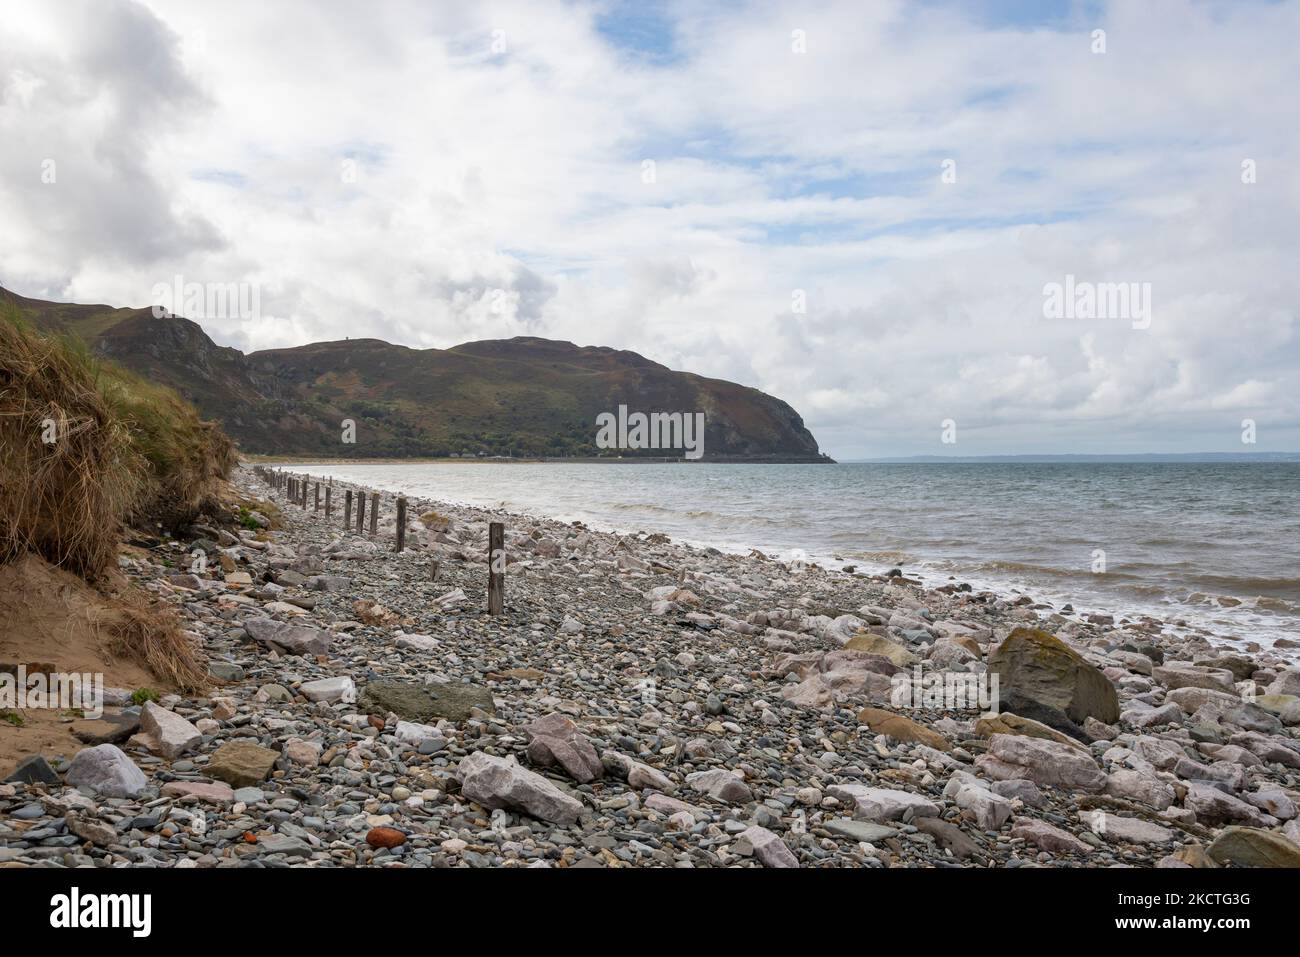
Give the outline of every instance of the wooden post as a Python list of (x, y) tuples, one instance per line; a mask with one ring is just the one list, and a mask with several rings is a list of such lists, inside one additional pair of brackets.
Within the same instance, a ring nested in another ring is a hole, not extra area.
[(344, 526), (346, 530), (351, 527), (351, 521), (353, 494), (350, 488), (345, 491), (345, 505)]
[(321, 487), (319, 482), (316, 482), (314, 486), (314, 504), (313, 511), (319, 512), (321, 503), (320, 498)]
[(499, 615), (503, 613), (504, 595), (504, 573), (505, 563), (504, 540), (504, 524), (499, 522), (490, 522), (489, 527), (488, 556), (489, 573), (488, 580), (488, 614)]
[(366, 496), (364, 491), (359, 491), (356, 496), (357, 508), (357, 534), (364, 534), (364, 525), (366, 505)]
[(371, 497), (370, 528), (370, 534), (372, 537), (377, 535), (377, 528), (380, 500), (380, 496), (378, 492), (372, 492)]
[(327, 518), (331, 516), (331, 487), (327, 485), (325, 489), (325, 514)]
[(406, 517), (407, 501), (404, 496), (398, 495), (396, 502), (396, 552), (401, 553), (404, 549), (406, 526)]
[(305, 510), (307, 506), (308, 494), (310, 482), (305, 479), (301, 483), (301, 507)]

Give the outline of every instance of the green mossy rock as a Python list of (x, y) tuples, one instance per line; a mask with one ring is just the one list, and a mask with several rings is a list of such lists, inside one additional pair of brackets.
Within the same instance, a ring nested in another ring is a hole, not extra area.
[(460, 683), (422, 685), (409, 682), (389, 681), (377, 681), (367, 684), (361, 693), (358, 703), (360, 710), (370, 714), (385, 715), (391, 712), (408, 721), (427, 723), (440, 718), (458, 722), (468, 720), (472, 709), (494, 714), (494, 704), (490, 690), (482, 686)]

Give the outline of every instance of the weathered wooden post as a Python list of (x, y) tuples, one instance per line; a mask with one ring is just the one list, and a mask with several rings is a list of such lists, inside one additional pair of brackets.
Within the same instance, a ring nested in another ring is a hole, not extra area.
[(344, 526), (348, 530), (351, 526), (351, 521), (353, 494), (350, 488), (345, 491), (345, 507)]
[(377, 492), (372, 492), (371, 497), (370, 528), (370, 535), (373, 537), (377, 535), (377, 528), (380, 500), (380, 494)]
[(328, 518), (331, 514), (331, 487), (327, 485), (325, 489), (325, 516)]
[(364, 491), (359, 491), (356, 496), (357, 508), (357, 534), (363, 534), (365, 525), (366, 495)]
[(319, 482), (314, 483), (314, 493), (313, 512), (319, 512), (321, 503), (320, 498), (321, 487)]
[(396, 552), (400, 553), (404, 550), (406, 527), (406, 519), (407, 499), (402, 495), (398, 495), (396, 502)]
[(301, 507), (305, 510), (307, 506), (308, 493), (310, 484), (309, 479), (304, 479), (301, 484)]
[(493, 615), (503, 614), (505, 557), (504, 546), (504, 524), (499, 522), (489, 523), (488, 552), (489, 575), (488, 580), (488, 614)]

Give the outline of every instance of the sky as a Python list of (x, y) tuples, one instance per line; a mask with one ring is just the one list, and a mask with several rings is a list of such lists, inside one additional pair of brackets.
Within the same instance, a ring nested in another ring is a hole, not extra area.
[(748, 384), (787, 400), (835, 458), (922, 454), (1300, 451), (1300, 2), (892, 2), (436, 2), (313, 0), (7, 0), (0, 22), (0, 285), (31, 297), (135, 307), (158, 304), (164, 289), (238, 285), (248, 309), (183, 310), (218, 342), (247, 351), (367, 335), (421, 349), (523, 334), (633, 350), (670, 367)]

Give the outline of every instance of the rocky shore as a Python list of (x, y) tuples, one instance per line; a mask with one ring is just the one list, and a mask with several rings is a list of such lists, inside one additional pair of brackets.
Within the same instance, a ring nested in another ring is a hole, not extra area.
[[(1231, 649), (1149, 618), (1086, 614), (951, 582), (931, 589), (900, 575), (875, 576), (682, 546), (654, 534), (613, 535), (570, 524), (411, 500), (405, 551), (396, 554), (393, 497), (384, 494), (375, 536), (343, 528), (341, 482), (333, 485), (333, 515), (292, 504), (251, 470), (238, 471), (236, 487), (280, 506), (282, 529), (253, 509), (243, 530), (198, 524), (189, 540), (148, 543), (124, 551), (122, 570), (175, 607), (208, 660), (214, 686), (199, 697), (111, 688), (102, 719), (65, 717), (79, 749), (32, 756), (0, 782), (0, 866), (935, 867), (1300, 866), (1300, 675), (1290, 641), (1271, 649)], [(485, 614), (488, 521), (506, 522), (506, 613)], [(995, 695), (996, 715), (963, 691)]]

